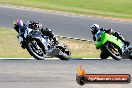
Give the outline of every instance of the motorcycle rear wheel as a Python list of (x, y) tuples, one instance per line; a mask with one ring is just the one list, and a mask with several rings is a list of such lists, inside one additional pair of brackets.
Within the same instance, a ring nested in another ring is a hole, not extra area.
[(70, 56), (71, 58), (71, 53), (67, 46), (64, 47), (66, 48), (60, 47), (56, 47), (64, 54), (62, 55), (58, 55), (57, 57), (62, 60), (69, 60)]
[(132, 56), (131, 56), (128, 58), (132, 60)]
[(62, 55), (57, 56), (59, 59), (64, 60), (69, 60), (69, 59), (71, 56), (71, 52), (69, 51), (66, 52), (68, 53), (64, 52), (62, 52), (66, 54)]
[(103, 51), (102, 53), (101, 51), (100, 58), (103, 59), (101, 60), (106, 59), (110, 56), (109, 55), (108, 53)]

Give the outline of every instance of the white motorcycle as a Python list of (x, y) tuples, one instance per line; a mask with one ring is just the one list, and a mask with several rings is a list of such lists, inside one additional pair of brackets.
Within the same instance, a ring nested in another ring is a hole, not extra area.
[(67, 46), (62, 43), (61, 44), (58, 40), (56, 44), (52, 38), (49, 38), (49, 36), (43, 35), (42, 32), (41, 32), (37, 30), (33, 30), (29, 28), (28, 27), (25, 31), (24, 36), (23, 38), (20, 34), (18, 37), (19, 41), (20, 39), (20, 45), (23, 41), (23, 45), (21, 46), (25, 47), (30, 54), (32, 56), (36, 59), (38, 60), (42, 60), (46, 58), (44, 57), (56, 57), (62, 60), (67, 60), (71, 57), (71, 53)]

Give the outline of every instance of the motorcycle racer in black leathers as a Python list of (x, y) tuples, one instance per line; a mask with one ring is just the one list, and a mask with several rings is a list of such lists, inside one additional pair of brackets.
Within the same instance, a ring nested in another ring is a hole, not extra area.
[(28, 21), (25, 25), (23, 21), (24, 20), (18, 19), (16, 20), (15, 20), (13, 24), (14, 25), (14, 29), (20, 34), (17, 36), (21, 36), (23, 39), (21, 42), (21, 47), (24, 48), (26, 47), (23, 47), (24, 41), (25, 36), (24, 38), (25, 30), (28, 28), (35, 30), (38, 30), (42, 32), (42, 34), (47, 35), (45, 36), (50, 36), (48, 37), (53, 39), (55, 43), (57, 43), (56, 36), (55, 38), (54, 33), (50, 30), (52, 29), (45, 28), (41, 28), (42, 25), (41, 24), (34, 21)]
[(54, 40), (56, 43), (56, 39), (54, 35), (54, 34), (51, 29), (47, 28), (41, 28), (42, 25), (34, 21), (28, 21), (28, 27), (35, 30), (39, 29), (43, 34), (48, 36)]

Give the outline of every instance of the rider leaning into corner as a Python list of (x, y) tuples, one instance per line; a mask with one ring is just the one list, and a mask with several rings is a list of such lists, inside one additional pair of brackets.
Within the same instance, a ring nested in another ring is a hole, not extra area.
[(42, 32), (42, 34), (47, 35), (45, 36), (50, 36), (48, 37), (53, 39), (56, 44), (57, 42), (53, 32), (52, 33), (51, 29), (45, 28), (41, 28), (42, 24), (40, 25), (41, 24), (34, 21), (28, 21), (25, 25), (23, 21), (23, 20), (18, 19), (16, 20), (15, 20), (13, 24), (14, 25), (14, 29), (20, 34), (17, 36), (21, 36), (23, 39), (23, 41), (21, 41), (21, 47), (24, 48), (25, 48), (24, 45), (24, 40), (25, 36), (24, 36), (26, 33), (25, 29), (26, 30), (27, 29), (38, 30)]
[(111, 29), (109, 29), (99, 28), (99, 25), (97, 24), (93, 24), (91, 27), (91, 31), (93, 35), (93, 40), (96, 41), (96, 39), (95, 34), (99, 31), (105, 31), (106, 33), (111, 34), (121, 40), (125, 45), (129, 46), (130, 42), (126, 41), (125, 40), (122, 36), (121, 33), (114, 31)]
[[(91, 26), (91, 31), (93, 35), (93, 40), (96, 41), (96, 38), (95, 35), (97, 32), (99, 32), (99, 31), (105, 31), (105, 33), (107, 33), (112, 35), (118, 38), (118, 39), (120, 39), (126, 46), (129, 46), (130, 45), (130, 42), (127, 41), (122, 37), (121, 33), (114, 31), (112, 29), (104, 29), (104, 28), (99, 28), (99, 25), (98, 24), (94, 24)], [(102, 51), (101, 53), (100, 56), (103, 59), (103, 58), (106, 58), (106, 56), (109, 56), (109, 55), (107, 55), (107, 53)], [(105, 56), (105, 57), (104, 57)]]

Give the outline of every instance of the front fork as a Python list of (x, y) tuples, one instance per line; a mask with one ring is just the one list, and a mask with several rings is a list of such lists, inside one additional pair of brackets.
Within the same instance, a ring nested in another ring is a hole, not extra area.
[(40, 40), (43, 44), (45, 48), (46, 52), (48, 49), (48, 39), (42, 38)]

